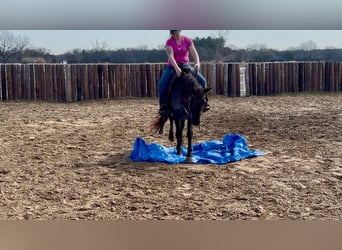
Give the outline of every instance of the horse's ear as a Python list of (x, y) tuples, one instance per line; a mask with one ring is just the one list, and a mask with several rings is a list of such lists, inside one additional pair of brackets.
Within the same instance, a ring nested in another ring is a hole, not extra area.
[(204, 90), (204, 94), (206, 94), (212, 90), (212, 88), (205, 88)]

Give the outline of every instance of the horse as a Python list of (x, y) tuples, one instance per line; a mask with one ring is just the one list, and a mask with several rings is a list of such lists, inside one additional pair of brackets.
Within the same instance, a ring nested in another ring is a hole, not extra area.
[(199, 126), (203, 106), (206, 101), (206, 95), (212, 88), (204, 88), (200, 85), (195, 76), (191, 72), (190, 70), (182, 68), (182, 73), (180, 77), (174, 75), (171, 79), (170, 90), (169, 90), (167, 106), (168, 106), (168, 112), (167, 116), (163, 116), (159, 115), (152, 125), (153, 129), (160, 134), (163, 134), (164, 125), (169, 118), (170, 122), (170, 127), (168, 139), (172, 142), (174, 141), (173, 123), (175, 124), (176, 130), (176, 137), (177, 141), (176, 146), (177, 155), (182, 155), (181, 149), (182, 143), (183, 130), (185, 126), (185, 120), (187, 123), (187, 134), (188, 144), (186, 158), (186, 162), (190, 163), (193, 162), (192, 152), (192, 148), (193, 126)]

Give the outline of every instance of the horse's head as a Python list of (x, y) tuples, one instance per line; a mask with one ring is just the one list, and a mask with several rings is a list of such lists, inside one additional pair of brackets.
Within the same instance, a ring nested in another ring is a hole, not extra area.
[(206, 94), (212, 89), (210, 88), (204, 88), (198, 83), (196, 78), (195, 77), (196, 83), (192, 89), (191, 107), (192, 121), (193, 125), (198, 126), (200, 123), (200, 119), (202, 112), (203, 107), (205, 104), (207, 100), (206, 99)]
[(192, 75), (191, 71), (187, 69), (182, 69), (182, 73), (181, 77), (174, 77), (173, 89), (171, 97), (171, 105), (173, 110), (173, 114), (179, 119), (184, 119), (188, 116), (191, 115), (192, 124), (196, 126), (200, 124), (200, 119), (203, 107), (206, 101), (206, 93), (212, 89), (204, 89), (199, 83), (196, 77)]

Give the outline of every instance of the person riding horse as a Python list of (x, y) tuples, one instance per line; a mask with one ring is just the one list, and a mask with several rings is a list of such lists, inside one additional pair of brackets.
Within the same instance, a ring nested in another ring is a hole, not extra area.
[[(167, 116), (168, 112), (168, 107), (167, 102), (169, 86), (170, 86), (170, 79), (175, 72), (178, 78), (182, 75), (181, 63), (183, 68), (191, 71), (196, 77), (198, 81), (202, 86), (203, 88), (207, 88), (207, 83), (203, 75), (198, 72), (200, 68), (200, 62), (198, 53), (191, 39), (181, 34), (181, 30), (170, 30), (171, 38), (167, 40), (165, 46), (168, 57), (168, 61), (167, 66), (162, 75), (159, 82), (159, 102), (160, 106), (159, 113), (162, 116)], [(202, 111), (205, 112), (210, 109), (207, 96), (206, 96)], [(189, 55), (189, 51), (195, 62), (194, 67), (190, 66)]]
[(162, 135), (164, 126), (168, 119), (170, 120), (169, 140), (174, 142), (174, 134), (173, 127), (175, 124), (176, 130), (176, 136), (177, 142), (176, 149), (178, 155), (182, 155), (182, 149), (181, 151), (183, 130), (187, 124), (187, 131), (188, 145), (186, 157), (186, 162), (193, 162), (192, 151), (193, 126), (200, 126), (201, 113), (207, 104), (208, 106), (206, 97), (211, 88), (203, 88), (195, 76), (191, 73), (189, 69), (185, 69), (181, 67), (182, 71), (181, 75), (172, 77), (170, 88), (168, 92), (167, 103), (168, 108), (165, 115), (159, 115), (152, 124), (151, 128)]

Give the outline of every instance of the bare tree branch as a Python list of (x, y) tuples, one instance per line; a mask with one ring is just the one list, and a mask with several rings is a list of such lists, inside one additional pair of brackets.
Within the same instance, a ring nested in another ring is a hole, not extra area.
[(22, 54), (27, 46), (29, 45), (29, 38), (27, 37), (15, 36), (13, 34), (8, 31), (0, 31), (0, 60), (2, 63), (6, 63), (11, 59)]

